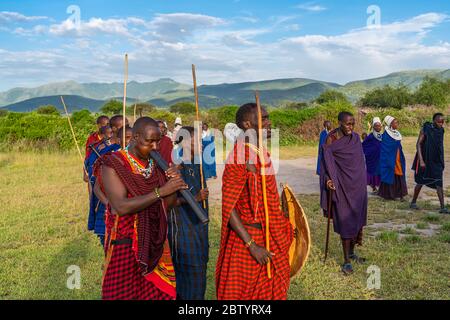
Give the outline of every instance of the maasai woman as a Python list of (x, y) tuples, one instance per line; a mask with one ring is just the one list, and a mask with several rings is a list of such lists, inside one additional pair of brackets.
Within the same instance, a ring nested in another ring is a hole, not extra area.
[(374, 194), (378, 191), (377, 189), (380, 185), (381, 181), (380, 174), (380, 166), (379, 166), (381, 146), (382, 136), (382, 125), (381, 121), (379, 117), (375, 117), (373, 120), (373, 130), (362, 143), (365, 156), (367, 175), (367, 185), (371, 186)]
[(216, 179), (217, 177), (216, 169), (215, 148), (215, 137), (211, 133), (207, 124), (203, 122), (202, 131), (202, 139), (203, 161), (203, 169), (205, 173), (203, 178), (207, 179), (211, 178)]
[(399, 125), (398, 120), (391, 116), (386, 116), (384, 120), (386, 124), (385, 131), (382, 136), (380, 159), (380, 167), (381, 183), (378, 194), (383, 198), (388, 200), (403, 199), (408, 193), (406, 181), (405, 161), (405, 157), (403, 152), (401, 143), (402, 139), (402, 135), (398, 130)]

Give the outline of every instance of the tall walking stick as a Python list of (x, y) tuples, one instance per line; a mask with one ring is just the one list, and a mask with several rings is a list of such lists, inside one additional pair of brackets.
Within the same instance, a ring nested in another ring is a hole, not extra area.
[[(199, 107), (199, 100), (197, 84), (196, 75), (196, 69), (194, 64), (192, 64), (192, 70), (193, 82), (195, 99), (196, 115), (196, 120), (199, 127), (198, 128), (198, 136), (197, 138), (198, 150), (200, 165), (200, 169), (201, 187), (203, 190), (205, 183), (204, 185), (203, 164), (203, 158), (202, 145), (201, 136), (202, 128), (200, 120)], [(207, 209), (206, 208), (206, 202), (207, 201), (203, 200), (203, 208)]]
[[(270, 235), (269, 231), (270, 227), (268, 203), (267, 198), (266, 182), (265, 161), (265, 154), (263, 151), (263, 134), (262, 117), (262, 113), (259, 96), (259, 92), (255, 92), (255, 96), (256, 100), (258, 115), (258, 147), (260, 155), (261, 168), (262, 186), (263, 200), (264, 204), (265, 218), (265, 238), (266, 250), (270, 252), (270, 240), (269, 235)], [(272, 278), (271, 274), (270, 259), (267, 265), (267, 270), (268, 278), (270, 279)]]
[(133, 126), (136, 121), (136, 109), (137, 105), (136, 102), (134, 106), (133, 117)]
[(127, 91), (128, 71), (128, 54), (125, 54), (124, 76), (124, 84), (123, 103), (123, 123), (122, 148), (125, 149), (126, 145), (126, 129), (125, 131), (126, 123), (126, 101)]
[(60, 98), (64, 108), (68, 121), (71, 131), (73, 139), (78, 151), (78, 153), (83, 164), (83, 168), (86, 175), (88, 175), (88, 173), (85, 166), (84, 159), (82, 155), (81, 151), (76, 138), (75, 134), (70, 118), (68, 111), (65, 104), (64, 100), (62, 96), (60, 96)]
[(326, 237), (325, 250), (324, 263), (325, 263), (327, 258), (329, 245), (330, 226), (330, 224), (332, 213), (332, 199), (333, 191), (334, 190), (330, 189), (328, 195), (328, 201), (327, 206), (328, 204), (328, 209), (327, 214), (328, 212), (327, 223), (327, 228)]

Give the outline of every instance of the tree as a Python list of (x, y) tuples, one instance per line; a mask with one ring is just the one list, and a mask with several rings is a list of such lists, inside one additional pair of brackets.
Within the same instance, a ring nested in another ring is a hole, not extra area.
[(450, 93), (450, 84), (449, 79), (445, 82), (434, 78), (426, 77), (414, 95), (414, 99), (415, 103), (430, 106), (445, 106), (449, 99)]
[[(149, 103), (143, 102), (145, 103), (137, 103), (136, 106), (136, 114), (138, 118), (142, 113), (143, 117), (145, 115), (147, 115), (155, 111), (156, 109), (157, 108), (153, 105)], [(134, 114), (134, 109), (135, 105), (134, 104), (130, 106), (129, 105), (127, 112), (127, 114), (132, 115)]]
[(104, 104), (100, 109), (101, 112), (107, 114), (120, 114), (122, 113), (123, 103), (119, 101), (115, 100), (110, 100)]
[(51, 115), (60, 115), (60, 113), (59, 111), (55, 106), (51, 105), (44, 105), (46, 106), (41, 106), (36, 109), (36, 111), (38, 114)]
[(196, 112), (196, 108), (194, 103), (190, 102), (179, 102), (169, 107), (170, 112), (174, 113), (187, 114), (191, 114)]
[(6, 109), (4, 109), (0, 108), (0, 117), (2, 117), (7, 116), (9, 111)]
[(391, 108), (401, 109), (406, 106), (412, 104), (413, 100), (412, 95), (407, 87), (403, 85), (397, 87), (393, 87), (387, 84), (385, 87), (379, 88), (374, 89), (366, 93), (360, 101), (361, 106), (380, 108), (386, 108), (393, 107)]
[(330, 90), (323, 91), (320, 95), (315, 101), (316, 103), (320, 104), (324, 104), (330, 102), (338, 102), (340, 101), (345, 102), (349, 102), (349, 101), (345, 95), (341, 92), (334, 90)]

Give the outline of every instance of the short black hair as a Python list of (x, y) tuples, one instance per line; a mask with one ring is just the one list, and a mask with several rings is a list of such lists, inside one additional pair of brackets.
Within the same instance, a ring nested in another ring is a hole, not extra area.
[(159, 129), (158, 122), (153, 119), (149, 117), (141, 117), (135, 122), (133, 128), (132, 127), (133, 135), (134, 135), (138, 133), (142, 133), (145, 128), (149, 126), (151, 126)]
[(241, 129), (244, 129), (242, 124), (243, 122), (248, 120), (250, 114), (254, 113), (256, 108), (257, 108), (257, 104), (255, 103), (248, 103), (243, 105), (242, 105), (238, 110), (236, 114), (236, 122), (237, 126)]
[(101, 120), (105, 120), (106, 119), (109, 123), (109, 119), (110, 120), (108, 116), (104, 115), (102, 115), (98, 117), (96, 121), (97, 124), (99, 124), (103, 121)]
[(194, 127), (192, 126), (184, 126), (179, 129), (181, 130), (178, 130), (175, 142), (175, 144), (180, 144), (183, 140), (183, 134), (182, 134), (185, 130), (188, 131), (192, 139), (194, 137), (195, 131)]
[[(121, 138), (123, 134), (123, 128), (125, 127), (121, 127), (118, 131), (118, 137)], [(128, 124), (125, 128), (126, 131), (132, 131), (132, 126), (131, 128)]]
[(433, 121), (434, 121), (439, 117), (445, 117), (444, 114), (439, 112), (440, 113), (435, 113), (433, 116)]
[[(117, 127), (117, 125), (116, 125), (118, 121), (122, 121), (123, 120), (123, 116), (121, 115), (114, 115), (114, 116), (110, 118), (110, 123), (111, 127)], [(128, 120), (126, 117), (125, 120), (126, 124), (128, 121)]]
[(329, 123), (331, 124), (331, 121), (329, 120), (325, 120), (323, 123), (324, 128), (328, 122)]
[(338, 114), (338, 121), (342, 122), (347, 117), (354, 117), (354, 116), (351, 112), (343, 111)]

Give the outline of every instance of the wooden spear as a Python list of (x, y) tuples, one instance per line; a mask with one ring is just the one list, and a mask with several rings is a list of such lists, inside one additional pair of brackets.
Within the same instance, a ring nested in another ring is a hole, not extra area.
[[(258, 119), (258, 144), (259, 154), (261, 165), (262, 189), (264, 206), (265, 216), (265, 236), (266, 250), (270, 252), (270, 227), (268, 203), (267, 198), (266, 181), (265, 158), (265, 153), (263, 147), (263, 134), (262, 115), (262, 111), (260, 103), (259, 93), (256, 90), (255, 95), (257, 107)], [(267, 264), (267, 270), (268, 278), (271, 279), (271, 275), (270, 260)]]
[(125, 149), (126, 145), (126, 129), (125, 131), (126, 123), (126, 99), (127, 91), (128, 71), (128, 54), (125, 54), (124, 76), (124, 84), (123, 103), (123, 123), (122, 148)]
[(136, 121), (136, 108), (137, 104), (135, 103), (134, 107), (133, 118), (133, 125)]
[(82, 155), (81, 151), (76, 138), (75, 134), (70, 118), (68, 111), (65, 104), (64, 100), (62, 96), (60, 96), (60, 98), (64, 108), (68, 121), (71, 131), (73, 139), (78, 151), (78, 153), (83, 164), (83, 169), (87, 176), (88, 174), (88, 173), (85, 167), (84, 159)]
[[(200, 168), (201, 188), (203, 189), (205, 185), (204, 181), (203, 168), (203, 159), (201, 134), (202, 130), (202, 126), (200, 121), (199, 106), (199, 100), (197, 84), (196, 75), (196, 69), (194, 64), (192, 64), (192, 68), (193, 82), (195, 99), (196, 115), (196, 120), (199, 127), (198, 130), (198, 142), (197, 140), (198, 146), (198, 151), (200, 164)], [(203, 208), (207, 209), (206, 208), (206, 202), (207, 201), (203, 200)]]

